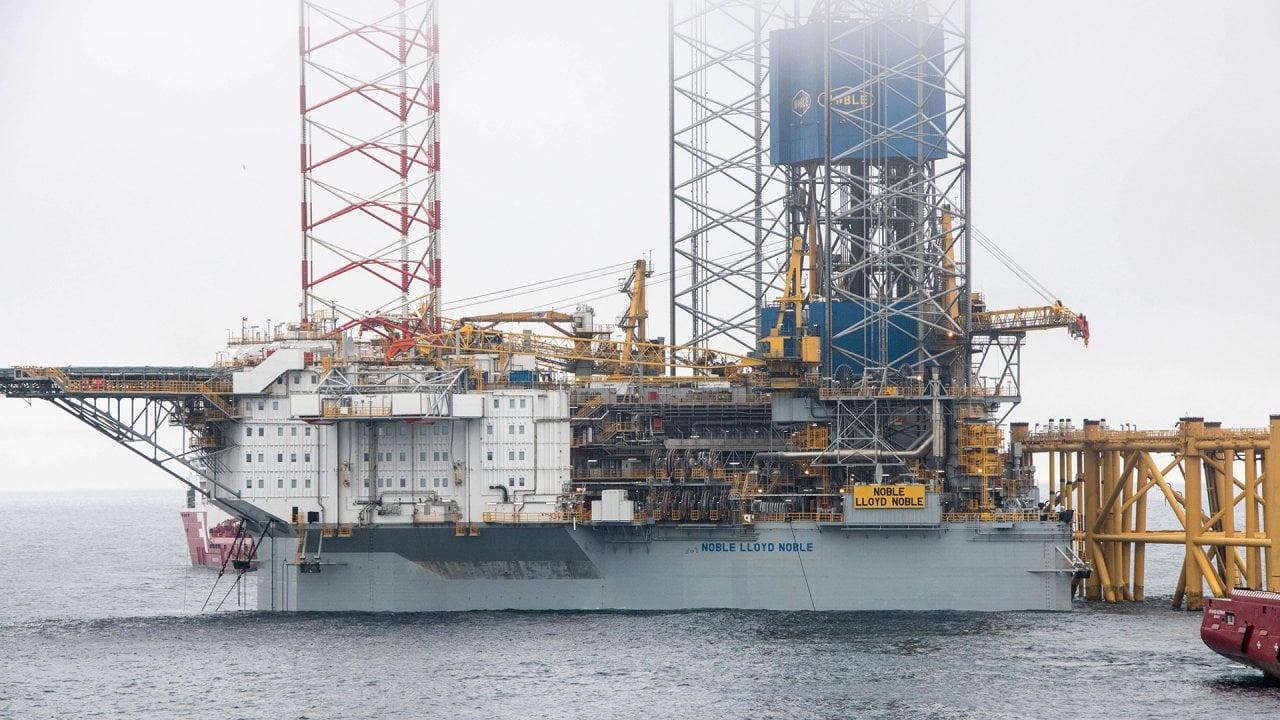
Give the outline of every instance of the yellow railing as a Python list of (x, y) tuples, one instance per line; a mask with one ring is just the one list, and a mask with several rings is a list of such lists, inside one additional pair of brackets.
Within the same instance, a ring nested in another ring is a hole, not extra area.
[(638, 467), (630, 469), (601, 469), (571, 470), (571, 479), (576, 480), (609, 479), (647, 479), (651, 474), (649, 468)]
[[(1182, 437), (1180, 430), (1126, 430), (1102, 429), (1096, 431), (1098, 440), (1148, 440), (1159, 439), (1176, 440)], [(1269, 438), (1269, 430), (1265, 428), (1207, 428), (1196, 435), (1197, 439), (1227, 438), (1248, 440)], [(1071, 440), (1083, 441), (1087, 439), (1084, 428), (1074, 427), (1070, 429), (1058, 430), (1043, 430), (1031, 433), (1027, 436), (1030, 441)]]
[(967, 523), (986, 522), (1029, 522), (1040, 521), (1042, 517), (1056, 519), (1056, 513), (1042, 513), (1034, 511), (992, 511), (990, 512), (955, 512), (942, 514), (942, 521), (956, 523), (963, 522)]
[(586, 511), (573, 511), (565, 512), (556, 511), (552, 512), (485, 512), (482, 516), (483, 522), (497, 524), (540, 523), (567, 523), (575, 521), (581, 523), (590, 521), (590, 513)]
[(580, 406), (573, 417), (579, 419), (588, 417), (594, 410), (604, 404), (604, 397), (601, 395), (595, 395)]
[(351, 406), (325, 405), (322, 410), (323, 417), (386, 417), (392, 414), (390, 406), (382, 406), (360, 405)]
[(456, 513), (452, 512), (435, 512), (431, 513), (414, 513), (412, 521), (416, 524), (445, 523), (453, 523), (457, 521)]
[(217, 381), (208, 383), (195, 381), (161, 380), (123, 380), (100, 377), (85, 377), (69, 378), (58, 368), (22, 368), (35, 377), (45, 377), (52, 380), (66, 391), (76, 393), (93, 393), (202, 395), (207, 396), (217, 393), (231, 393), (231, 383), (227, 381)]
[(821, 425), (809, 425), (802, 430), (798, 438), (800, 445), (803, 449), (825, 449), (829, 441), (829, 427)]
[(1008, 397), (1016, 394), (1016, 388), (1011, 384), (978, 384), (969, 386), (953, 386), (947, 388), (947, 393), (954, 397)]
[[(892, 397), (917, 398), (926, 396), (927, 386), (868, 386), (844, 388), (838, 387), (819, 387), (819, 397), (829, 399), (854, 398), (873, 398)], [(953, 397), (1004, 397), (1016, 395), (1016, 388), (1010, 384), (979, 384), (968, 386), (952, 386), (944, 389), (945, 395)]]
[(884, 386), (874, 386), (870, 387), (852, 387), (848, 388), (836, 387), (825, 387), (819, 388), (819, 397), (832, 399), (847, 398), (894, 397), (920, 397), (924, 395), (924, 387)]
[(787, 513), (750, 513), (753, 523), (766, 522), (839, 522), (843, 520), (843, 513), (835, 511), (827, 512)]
[(197, 383), (200, 392), (202, 396), (211, 402), (226, 415), (230, 417), (236, 414), (235, 406), (230, 402), (221, 397), (220, 393), (231, 393), (231, 383), (226, 381), (214, 381), (206, 383)]

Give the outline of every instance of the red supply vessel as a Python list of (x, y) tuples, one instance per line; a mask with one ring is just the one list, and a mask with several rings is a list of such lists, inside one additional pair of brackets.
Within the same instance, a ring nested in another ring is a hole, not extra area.
[(222, 570), (229, 567), (236, 570), (251, 571), (257, 568), (256, 547), (253, 535), (240, 527), (240, 521), (231, 518), (209, 527), (206, 511), (188, 509), (180, 512), (182, 518), (192, 565), (210, 567)]
[(1235, 589), (1231, 598), (1206, 598), (1206, 606), (1201, 628), (1201, 638), (1209, 648), (1231, 660), (1257, 668), (1274, 680), (1280, 681), (1280, 593), (1272, 592)]

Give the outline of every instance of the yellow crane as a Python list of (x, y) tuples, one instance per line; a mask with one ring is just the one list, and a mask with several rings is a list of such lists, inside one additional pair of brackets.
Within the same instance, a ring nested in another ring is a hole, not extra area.
[[(650, 273), (642, 258), (634, 264), (632, 274), (622, 286), (629, 299), (628, 308), (617, 324), (624, 337), (619, 340), (611, 338), (607, 329), (577, 326), (575, 316), (553, 311), (501, 313), (467, 316), (451, 323), (450, 327), (439, 333), (426, 333), (392, 342), (386, 354), (388, 360), (413, 347), (423, 356), (441, 358), (451, 355), (494, 354), (505, 359), (515, 355), (532, 355), (544, 366), (570, 371), (584, 377), (630, 377), (640, 374), (654, 380), (689, 381), (689, 375), (658, 378), (671, 369), (691, 371), (700, 376), (733, 377), (745, 371), (765, 366), (762, 361), (745, 356), (713, 352), (704, 349), (650, 342), (647, 337), (645, 282)], [(498, 329), (503, 323), (545, 323), (564, 335), (559, 336)]]
[(457, 322), (461, 324), (487, 324), (486, 327), (492, 327), (504, 323), (543, 323), (568, 336), (573, 337), (581, 335), (575, 330), (565, 329), (566, 325), (572, 326), (575, 316), (556, 311), (532, 311), (526, 312), (496, 313), (470, 316), (459, 318)]
[(797, 234), (791, 241), (784, 292), (778, 301), (778, 317), (769, 334), (758, 341), (759, 353), (773, 374), (798, 375), (808, 368), (816, 366), (821, 360), (820, 338), (806, 333), (805, 312), (807, 299), (802, 288), (804, 272), (803, 267), (803, 238)]
[(1074, 338), (1082, 339), (1087, 347), (1090, 337), (1090, 329), (1085, 315), (1073, 311), (1058, 301), (1049, 306), (995, 310), (986, 310), (984, 301), (975, 293), (971, 323), (973, 334), (1016, 334), (1036, 330), (1063, 328)]

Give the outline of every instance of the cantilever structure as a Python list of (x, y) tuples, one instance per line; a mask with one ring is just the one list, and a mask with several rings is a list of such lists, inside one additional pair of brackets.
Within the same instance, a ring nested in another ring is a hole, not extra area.
[(219, 453), (227, 447), (221, 423), (240, 416), (226, 397), (233, 391), (229, 370), (191, 367), (78, 367), (56, 368), (17, 367), (0, 369), (0, 396), (45, 400), (134, 452), (185, 484), (198, 489), (194, 475), (233, 495), (239, 495), (218, 479)]

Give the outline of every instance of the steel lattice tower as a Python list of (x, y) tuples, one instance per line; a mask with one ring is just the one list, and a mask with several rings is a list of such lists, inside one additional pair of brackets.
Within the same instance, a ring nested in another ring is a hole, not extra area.
[(822, 336), (821, 364), (810, 379), (822, 389), (831, 430), (829, 455), (852, 472), (896, 475), (956, 469), (956, 423), (965, 418), (987, 418), (999, 403), (1017, 399), (984, 390), (977, 377), (983, 360), (994, 358), (1003, 379), (1016, 372), (1016, 352), (971, 342), (968, 207), (968, 13), (964, 0), (817, 0), (789, 13), (779, 2), (693, 0), (672, 6), (671, 69), (673, 336), (686, 345), (708, 346), (731, 339), (753, 351), (759, 323), (779, 294), (781, 260), (792, 238), (802, 239), (807, 273), (805, 333)]
[[(823, 26), (831, 102), (815, 99), (827, 118), (826, 159), (803, 167), (799, 183), (812, 204), (817, 227), (806, 230), (821, 243), (814, 294), (834, 301), (852, 301), (865, 311), (859, 320), (832, 333), (825, 374), (837, 375), (842, 367), (861, 369), (867, 382), (886, 382), (889, 375), (926, 373), (927, 368), (939, 368), (953, 385), (968, 378), (968, 254), (967, 45), (963, 2), (949, 2), (938, 8), (923, 0), (841, 0), (820, 4), (810, 21)], [(914, 344), (899, 348), (885, 339), (888, 334), (917, 325)], [(857, 133), (848, 144), (832, 140), (832, 132), (847, 127)], [(919, 110), (905, 117), (889, 110), (897, 99)], [(862, 82), (851, 85), (839, 83), (839, 77), (859, 77)], [(862, 342), (840, 343), (851, 336)]]
[(759, 307), (781, 291), (787, 246), (785, 169), (770, 165), (768, 155), (768, 32), (789, 25), (792, 18), (782, 0), (673, 0), (670, 6), (670, 148), (671, 216), (670, 263), (672, 270), (670, 313), (672, 343), (737, 352), (754, 350)]
[[(874, 476), (939, 472), (950, 478), (960, 477), (956, 428), (965, 418), (985, 419), (999, 398), (974, 398), (975, 367), (971, 364), (968, 205), (968, 65), (967, 12), (963, 2), (919, 0), (826, 0), (806, 20), (810, 37), (821, 40), (824, 91), (812, 99), (799, 98), (789, 110), (794, 119), (804, 107), (821, 114), (820, 151), (808, 162), (793, 164), (793, 195), (804, 198), (805, 210), (793, 214), (794, 233), (809, 239), (811, 267), (811, 321), (825, 327), (821, 375), (833, 391), (831, 452), (853, 458)], [(967, 483), (952, 490), (970, 491)]]
[(302, 201), (302, 319), (333, 319), (340, 329), (358, 326), (391, 337), (438, 329), (441, 218), (438, 175), (440, 169), (437, 1), (433, 0), (300, 0), (300, 81)]

